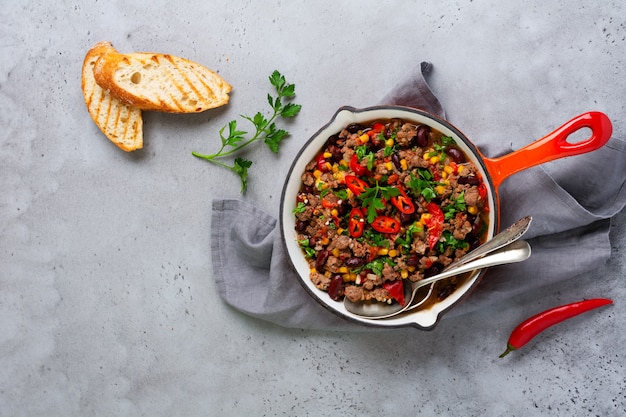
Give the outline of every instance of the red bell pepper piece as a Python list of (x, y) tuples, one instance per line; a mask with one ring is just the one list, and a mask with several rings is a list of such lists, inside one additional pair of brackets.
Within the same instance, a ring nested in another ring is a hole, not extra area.
[(430, 216), (425, 222), (428, 229), (428, 239), (429, 248), (432, 250), (437, 243), (443, 232), (444, 218), (444, 214), (440, 207), (434, 202), (431, 202), (426, 205), (426, 208)]
[(391, 203), (401, 212), (405, 214), (410, 214), (414, 212), (415, 208), (413, 203), (410, 198), (402, 187), (398, 187), (400, 194), (396, 196), (391, 196)]
[(396, 219), (386, 216), (379, 216), (374, 219), (371, 225), (373, 229), (381, 233), (390, 234), (399, 232), (401, 226), (400, 222)]
[(367, 183), (355, 176), (351, 175), (346, 175), (345, 180), (346, 186), (357, 196), (364, 192), (368, 187)]
[(348, 230), (351, 236), (355, 238), (361, 237), (363, 233), (365, 222), (363, 211), (359, 208), (353, 208), (349, 215), (348, 226)]
[(389, 294), (389, 296), (396, 300), (400, 305), (404, 306), (405, 302), (404, 287), (402, 280), (396, 280), (394, 281), (388, 281), (382, 284), (383, 288), (387, 290)]
[(374, 123), (371, 130), (366, 133), (371, 137), (374, 136), (376, 136), (384, 129), (384, 125), (382, 123), (376, 122), (378, 123)]
[(357, 156), (355, 152), (352, 157), (350, 163), (350, 169), (358, 176), (366, 176), (370, 173), (368, 168), (360, 164)]

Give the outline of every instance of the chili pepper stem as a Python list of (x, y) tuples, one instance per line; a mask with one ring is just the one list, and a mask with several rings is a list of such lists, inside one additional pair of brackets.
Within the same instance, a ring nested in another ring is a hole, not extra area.
[(507, 348), (506, 349), (503, 353), (499, 355), (499, 358), (503, 358), (511, 352), (518, 349), (515, 348), (515, 347), (510, 344), (507, 344)]

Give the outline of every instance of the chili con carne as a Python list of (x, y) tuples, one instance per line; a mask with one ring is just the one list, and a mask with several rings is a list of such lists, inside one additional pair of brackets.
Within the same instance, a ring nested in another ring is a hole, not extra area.
[(613, 303), (611, 299), (597, 298), (595, 299), (589, 299), (553, 308), (533, 316), (519, 324), (512, 332), (508, 340), (506, 350), (498, 357), (502, 358), (512, 351), (516, 350), (522, 347), (537, 335), (549, 327), (593, 309)]

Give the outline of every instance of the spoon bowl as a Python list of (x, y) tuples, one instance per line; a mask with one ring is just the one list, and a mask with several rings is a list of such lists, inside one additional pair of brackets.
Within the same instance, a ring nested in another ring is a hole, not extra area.
[(404, 305), (397, 303), (390, 304), (378, 302), (353, 302), (344, 298), (344, 304), (347, 310), (353, 314), (371, 319), (383, 319), (395, 316), (418, 307), (428, 298), (432, 292), (432, 286), (425, 297), (418, 303), (414, 305), (413, 301), (421, 288), (428, 286), (438, 281), (468, 272), (493, 266), (519, 262), (527, 260), (531, 253), (531, 247), (525, 240), (517, 240), (504, 246), (481, 258), (470, 261), (459, 265), (434, 276), (405, 286), (405, 299), (407, 300)]

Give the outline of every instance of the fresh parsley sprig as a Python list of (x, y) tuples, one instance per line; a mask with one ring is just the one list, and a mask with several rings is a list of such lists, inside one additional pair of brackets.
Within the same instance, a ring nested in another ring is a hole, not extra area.
[(362, 206), (366, 208), (366, 214), (368, 223), (372, 223), (378, 214), (377, 211), (385, 209), (385, 200), (389, 201), (391, 197), (397, 196), (401, 193), (397, 188), (389, 186), (390, 187), (381, 186), (376, 182), (375, 186), (367, 188), (367, 189), (357, 197), (362, 201)]
[[(232, 166), (217, 159), (230, 156), (256, 141), (262, 140), (272, 152), (278, 153), (281, 141), (290, 134), (286, 130), (278, 128), (275, 122), (279, 118), (293, 118), (301, 111), (301, 105), (287, 102), (295, 96), (295, 85), (286, 82), (285, 77), (276, 69), (269, 77), (269, 81), (275, 88), (277, 96), (268, 95), (267, 99), (273, 114), (268, 118), (262, 112), (258, 112), (252, 117), (241, 114), (242, 118), (250, 122), (254, 126), (255, 130), (251, 137), (247, 138), (248, 132), (238, 129), (236, 120), (232, 120), (225, 126), (220, 129), (221, 147), (217, 153), (211, 154), (191, 153), (195, 156), (226, 168), (237, 174), (241, 180), (241, 193), (245, 193), (247, 189), (248, 171), (253, 162), (239, 157), (235, 158)], [(228, 126), (228, 131), (226, 136), (225, 131)]]

